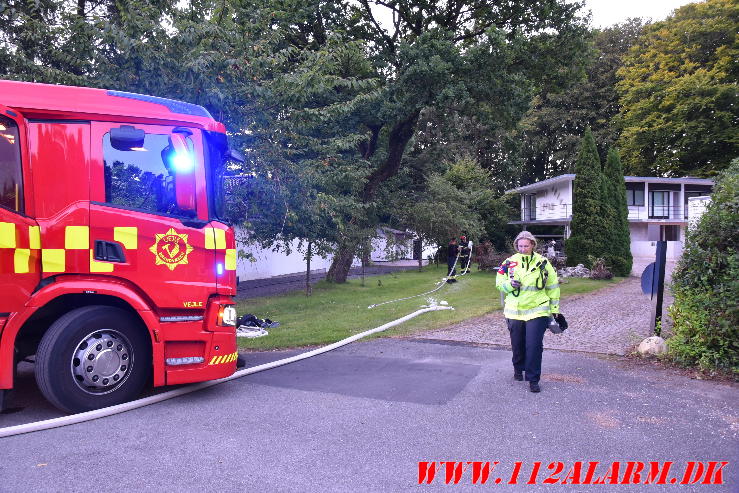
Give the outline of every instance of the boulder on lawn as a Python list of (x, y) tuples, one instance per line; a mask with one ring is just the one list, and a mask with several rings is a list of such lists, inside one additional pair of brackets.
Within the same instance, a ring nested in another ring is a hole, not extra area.
[(657, 355), (662, 354), (667, 352), (667, 347), (666, 343), (664, 339), (658, 336), (652, 336), (643, 340), (638, 347), (638, 352), (642, 355)]

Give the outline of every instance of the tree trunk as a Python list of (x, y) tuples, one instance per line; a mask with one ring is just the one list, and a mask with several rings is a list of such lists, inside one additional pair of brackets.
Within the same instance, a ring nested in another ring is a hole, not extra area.
[(311, 279), (311, 267), (312, 247), (312, 243), (308, 241), (306, 256), (306, 286), (305, 290), (306, 296), (311, 296), (312, 292)]
[(404, 152), (407, 144), (413, 135), (420, 114), (420, 110), (412, 113), (405, 119), (396, 123), (390, 131), (388, 137), (388, 154), (383, 164), (369, 175), (362, 194), (362, 199), (365, 204), (371, 202), (375, 198), (378, 188), (383, 182), (392, 177), (397, 173), (401, 165)]
[[(390, 131), (388, 137), (388, 154), (381, 166), (373, 171), (367, 178), (362, 194), (362, 202), (367, 205), (375, 199), (378, 189), (382, 183), (395, 175), (400, 168), (405, 148), (414, 133), (416, 124), (420, 114), (420, 110), (415, 110), (403, 120), (396, 123)], [(340, 245), (327, 274), (327, 281), (338, 283), (345, 283), (358, 245)], [(368, 149), (376, 145), (377, 130), (373, 128), (373, 137), (374, 141), (367, 144)], [(357, 218), (353, 218), (350, 222), (355, 223)]]
[(333, 259), (326, 278), (329, 282), (340, 283), (345, 283), (353, 260), (356, 247), (352, 245), (341, 245), (337, 251)]

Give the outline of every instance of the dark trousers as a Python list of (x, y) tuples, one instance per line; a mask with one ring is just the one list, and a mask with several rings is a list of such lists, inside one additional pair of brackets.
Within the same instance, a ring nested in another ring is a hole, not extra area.
[(510, 335), (513, 355), (512, 360), (515, 371), (525, 371), (525, 380), (533, 382), (538, 382), (541, 374), (541, 367), (543, 348), (543, 337), (549, 323), (549, 317), (545, 316), (526, 321), (511, 319), (506, 319)]
[(456, 257), (452, 257), (454, 258), (448, 258), (447, 262), (448, 266), (448, 276), (452, 276), (456, 275), (456, 271), (455, 267)]

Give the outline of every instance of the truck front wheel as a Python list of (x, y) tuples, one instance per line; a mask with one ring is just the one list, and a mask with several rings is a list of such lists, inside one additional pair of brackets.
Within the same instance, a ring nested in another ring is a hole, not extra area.
[(42, 393), (55, 406), (67, 412), (74, 413), (92, 410), (125, 402), (139, 395), (147, 381), (151, 370), (151, 344), (141, 323), (128, 312), (120, 308), (105, 306), (88, 306), (73, 310), (56, 320), (44, 335), (37, 350), (35, 371), (36, 381)]

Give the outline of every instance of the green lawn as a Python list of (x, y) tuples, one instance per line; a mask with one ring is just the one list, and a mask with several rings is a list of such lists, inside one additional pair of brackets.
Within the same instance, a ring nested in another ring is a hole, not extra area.
[[(314, 287), (312, 296), (306, 297), (302, 292), (240, 301), (237, 308), (240, 315), (251, 313), (260, 318), (267, 318), (281, 322), (280, 328), (268, 329), (270, 335), (255, 339), (239, 338), (239, 348), (260, 350), (328, 344), (363, 331), (374, 328), (411, 313), (427, 303), (426, 296), (367, 309), (369, 305), (431, 291), (445, 274), (445, 266), (423, 268), (423, 272), (407, 271), (379, 276), (367, 277), (363, 287), (360, 279), (353, 279), (342, 285), (320, 282)], [(446, 300), (455, 310), (426, 313), (383, 333), (398, 335), (439, 328), (501, 309), (499, 292), (495, 288), (495, 273), (472, 272), (453, 284), (448, 284), (429, 296), (439, 301)], [(562, 297), (596, 290), (620, 279), (612, 281), (598, 281), (587, 279), (571, 279), (561, 286)]]

